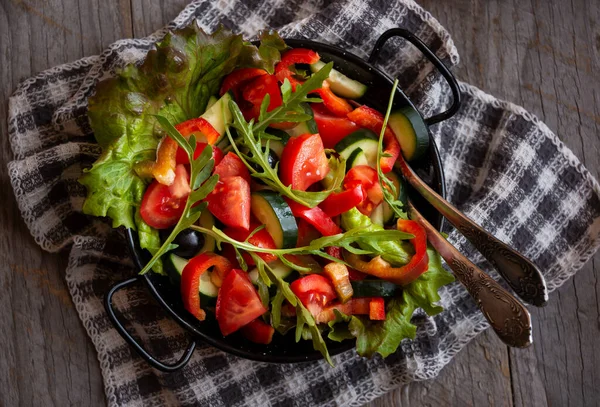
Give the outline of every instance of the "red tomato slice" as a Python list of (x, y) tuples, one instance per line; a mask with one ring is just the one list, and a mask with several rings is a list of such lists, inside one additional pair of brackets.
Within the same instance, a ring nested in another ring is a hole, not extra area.
[(226, 225), (232, 227), (248, 230), (250, 225), (250, 187), (248, 182), (243, 178), (239, 176), (230, 176), (219, 180), (214, 190), (210, 193), (206, 199), (209, 211), (218, 219)]
[(271, 343), (272, 339), (275, 329), (270, 325), (266, 323), (259, 318), (242, 327), (241, 330), (242, 335), (247, 339), (255, 343), (262, 344), (266, 345)]
[(193, 134), (195, 135), (198, 142), (205, 142), (212, 145), (217, 141), (220, 135), (208, 121), (203, 118), (194, 118), (181, 123), (176, 125), (175, 127), (181, 134), (183, 136), (187, 138)]
[(325, 213), (320, 207), (308, 208), (288, 198), (284, 198), (288, 204), (294, 216), (305, 220), (317, 229), (323, 236), (331, 236), (342, 232), (339, 226), (328, 216)]
[(186, 310), (203, 322), (206, 315), (204, 310), (200, 308), (200, 296), (199, 292), (200, 286), (200, 276), (211, 267), (214, 267), (214, 274), (218, 276), (220, 282), (232, 268), (228, 260), (216, 254), (208, 252), (196, 256), (190, 260), (184, 268), (181, 277), (181, 289), (182, 297)]
[[(260, 248), (273, 249), (277, 248), (271, 235), (263, 228), (257, 232), (248, 239), (248, 242), (253, 245)], [(230, 237), (238, 241), (245, 241), (253, 230), (254, 231), (259, 225), (258, 223), (252, 222), (250, 226), (247, 230), (235, 228), (226, 228), (222, 231)], [(255, 253), (267, 263), (271, 262), (277, 259), (276, 255), (268, 253)], [(242, 256), (248, 265), (256, 265), (250, 254), (242, 252)]]
[(313, 316), (318, 315), (327, 304), (337, 297), (333, 286), (330, 280), (319, 274), (311, 274), (298, 279), (291, 283), (290, 288), (296, 295)]
[(361, 212), (366, 215), (370, 215), (374, 208), (382, 202), (383, 198), (383, 192), (378, 180), (377, 171), (368, 165), (360, 165), (352, 168), (346, 175), (343, 182), (344, 188), (348, 190), (355, 188), (357, 186), (361, 186), (366, 194), (366, 199), (355, 207)]
[(250, 183), (250, 174), (247, 168), (241, 159), (233, 152), (229, 152), (220, 162), (214, 169), (214, 174), (219, 175), (219, 179), (222, 180), (228, 177), (237, 176), (242, 177), (246, 182)]
[[(176, 154), (176, 164), (189, 164), (189, 159), (187, 153), (180, 147), (179, 147)], [(223, 158), (223, 154), (222, 150), (218, 147), (213, 145), (212, 148), (212, 158), (215, 162), (215, 166), (217, 166)], [(208, 144), (203, 142), (198, 142), (195, 149), (193, 157), (197, 159)]]
[(219, 291), (216, 306), (216, 318), (222, 334), (226, 336), (236, 331), (262, 315), (267, 311), (261, 301), (257, 291), (250, 281), (247, 274), (243, 271), (238, 269), (233, 269), (227, 274)]
[(173, 226), (177, 223), (183, 212), (187, 198), (176, 198), (171, 195), (168, 186), (161, 184), (155, 180), (149, 186), (145, 192), (140, 207), (140, 214), (145, 223), (154, 228), (159, 229), (165, 229)]
[(341, 214), (350, 210), (363, 202), (366, 197), (366, 193), (361, 185), (356, 185), (355, 187), (338, 193), (331, 193), (319, 206), (328, 216), (333, 217)]
[(226, 77), (223, 82), (219, 93), (221, 96), (230, 90), (236, 91), (240, 85), (258, 76), (266, 75), (267, 73), (264, 69), (250, 68), (242, 68), (236, 70), (228, 75)]
[(334, 116), (324, 107), (320, 104), (311, 104), (314, 114), (314, 119), (316, 123), (325, 148), (334, 148), (336, 144), (348, 135), (361, 128), (346, 117), (340, 117)]
[(347, 100), (336, 95), (332, 92), (327, 82), (323, 82), (323, 86), (319, 89), (314, 92), (319, 95), (323, 101), (324, 106), (332, 113), (336, 116), (343, 117), (347, 117), (345, 116), (354, 110)]
[(189, 183), (190, 176), (185, 166), (181, 164), (177, 164), (175, 171), (175, 178), (173, 182), (169, 187), (169, 191), (173, 198), (180, 199), (186, 197), (190, 194), (191, 190)]
[[(361, 127), (368, 129), (379, 135), (383, 126), (384, 116), (380, 112), (365, 105), (364, 105), (357, 108), (348, 114), (347, 117)], [(385, 131), (383, 141), (383, 152), (390, 155), (389, 157), (381, 157), (380, 163), (382, 171), (385, 173), (391, 171), (401, 151), (399, 143), (394, 134), (388, 127)]]
[(282, 182), (286, 185), (291, 185), (293, 189), (304, 191), (313, 184), (325, 178), (330, 169), (321, 138), (318, 134), (305, 134), (290, 139), (283, 150), (280, 163), (280, 177)]

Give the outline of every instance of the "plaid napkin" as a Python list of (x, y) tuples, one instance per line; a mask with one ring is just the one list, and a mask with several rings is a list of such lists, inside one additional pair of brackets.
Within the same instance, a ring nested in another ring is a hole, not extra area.
[[(156, 40), (164, 36), (164, 29), (144, 39), (117, 41), (102, 54), (53, 68), (23, 82), (9, 101), (9, 136), (15, 159), (9, 165), (11, 181), (23, 216), (34, 238), (44, 250), (57, 251), (70, 246), (70, 260), (66, 275), (73, 302), (98, 352), (109, 405), (335, 405), (361, 405), (409, 381), (434, 378), (456, 353), (488, 325), (464, 289), (457, 283), (442, 289), (442, 304), (446, 310), (432, 319), (416, 312), (417, 339), (403, 341), (400, 351), (384, 360), (378, 357), (371, 360), (359, 358), (353, 350), (334, 357), (335, 369), (322, 362), (290, 365), (273, 365), (240, 359), (207, 346), (199, 347), (188, 366), (176, 373), (164, 374), (152, 369), (129, 347), (112, 327), (101, 304), (103, 296), (114, 282), (135, 274), (121, 231), (113, 231), (105, 220), (89, 218), (80, 213), (86, 190), (76, 182), (83, 168), (90, 166), (99, 153), (86, 116), (86, 102), (98, 80), (111, 75), (127, 63), (140, 61)], [(600, 186), (574, 156), (544, 124), (520, 107), (496, 99), (469, 85), (461, 84), (463, 107), (455, 117), (432, 128), (442, 154), (450, 200), (482, 226), (532, 259), (544, 272), (551, 290), (555, 289), (578, 270), (598, 248), (600, 228)], [(409, 29), (425, 41), (449, 66), (458, 63), (458, 54), (448, 34), (432, 16), (410, 0), (319, 2), (266, 0), (262, 1), (201, 1), (190, 4), (167, 28), (182, 27), (196, 18), (204, 29), (211, 32), (219, 22), (250, 37), (265, 27), (277, 28), (285, 38), (307, 38), (337, 45), (365, 58), (380, 33), (397, 25)], [(117, 295), (116, 302), (131, 329), (159, 359), (175, 360), (188, 341), (188, 335), (172, 321), (152, 301), (142, 286)], [(445, 84), (419, 52), (401, 41), (390, 41), (382, 58), (384, 71), (401, 78), (401, 85), (426, 116), (441, 109), (449, 100)], [(492, 268), (454, 231), (448, 239), (488, 272)]]

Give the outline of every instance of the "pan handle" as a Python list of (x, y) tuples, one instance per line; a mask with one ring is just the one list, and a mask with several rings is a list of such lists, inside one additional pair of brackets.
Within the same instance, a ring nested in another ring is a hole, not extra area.
[(189, 344), (180, 359), (176, 362), (172, 364), (167, 364), (160, 361), (146, 351), (140, 343), (132, 336), (128, 332), (118, 318), (113, 307), (112, 298), (115, 293), (123, 288), (132, 285), (140, 280), (140, 275), (120, 282), (111, 287), (104, 300), (105, 308), (112, 323), (122, 337), (137, 351), (139, 355), (151, 365), (157, 369), (168, 373), (177, 371), (184, 367), (189, 362), (197, 344), (193, 339)]
[(451, 90), (453, 97), (453, 103), (447, 110), (424, 120), (428, 126), (436, 124), (453, 116), (458, 110), (461, 104), (459, 88), (455, 77), (438, 57), (430, 50), (428, 46), (424, 43), (416, 36), (408, 30), (401, 28), (393, 28), (383, 33), (377, 40), (368, 60), (369, 63), (373, 63), (378, 57), (383, 47), (387, 40), (393, 37), (400, 37), (408, 41), (421, 51), (435, 67), (439, 70), (441, 74), (446, 80)]

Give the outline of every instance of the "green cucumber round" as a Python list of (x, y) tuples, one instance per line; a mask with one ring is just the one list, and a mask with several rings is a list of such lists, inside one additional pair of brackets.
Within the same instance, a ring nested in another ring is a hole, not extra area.
[(427, 127), (419, 113), (413, 108), (407, 107), (395, 111), (390, 114), (388, 121), (388, 125), (396, 136), (401, 146), (403, 156), (408, 161), (413, 161), (423, 156), (429, 148), (429, 135)]
[(350, 281), (353, 289), (353, 297), (359, 298), (362, 297), (392, 297), (398, 295), (401, 291), (403, 287), (390, 282), (382, 280), (363, 280), (359, 281)]
[[(335, 145), (334, 149), (341, 156), (348, 161), (356, 149), (361, 149), (364, 155), (364, 159), (371, 167), (375, 168), (377, 163), (378, 137), (374, 132), (366, 129), (360, 129), (347, 136)], [(347, 168), (350, 168), (347, 164)]]
[(296, 246), (298, 235), (298, 226), (290, 208), (281, 195), (273, 191), (262, 190), (253, 192), (251, 198), (251, 209), (252, 213), (264, 226), (273, 239), (277, 248), (291, 248)]

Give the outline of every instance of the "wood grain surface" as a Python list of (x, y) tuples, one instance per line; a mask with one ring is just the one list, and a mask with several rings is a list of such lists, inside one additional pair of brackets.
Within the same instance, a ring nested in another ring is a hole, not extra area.
[[(6, 126), (7, 99), (20, 81), (46, 68), (98, 53), (116, 39), (145, 36), (172, 19), (187, 2), (180, 0), (0, 0), (0, 132), (2, 145), (0, 227), (0, 288), (0, 406), (32, 405), (55, 406), (77, 405), (98, 406), (105, 405), (102, 379), (95, 351), (79, 320), (68, 293), (64, 277), (66, 254), (45, 254), (34, 242), (21, 219), (9, 182), (6, 165), (11, 158)], [(490, 93), (525, 107), (547, 123), (596, 177), (600, 175), (600, 3), (596, 0), (443, 0), (420, 0), (422, 4), (450, 31), (461, 56), (461, 63), (455, 71), (458, 77)], [(600, 395), (600, 257), (598, 253), (576, 276), (553, 294), (547, 307), (533, 310), (535, 345), (527, 350), (509, 350), (489, 331), (472, 341), (433, 381), (409, 384), (372, 402), (370, 406), (452, 405), (539, 406), (596, 406)]]

